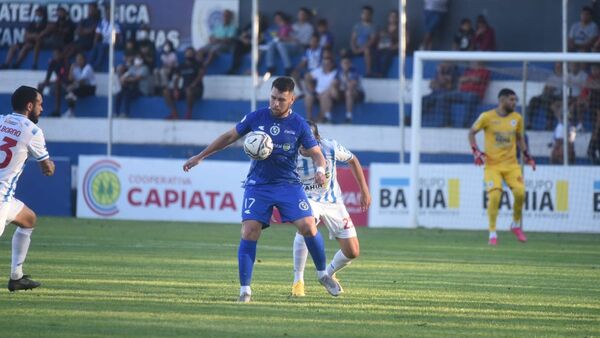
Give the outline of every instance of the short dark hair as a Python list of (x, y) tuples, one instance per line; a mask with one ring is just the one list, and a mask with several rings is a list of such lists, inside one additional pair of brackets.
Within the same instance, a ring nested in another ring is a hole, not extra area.
[(460, 24), (462, 25), (466, 23), (472, 24), (471, 20), (468, 18), (463, 18), (462, 20), (461, 18), (461, 22)]
[(317, 21), (317, 26), (327, 26), (328, 24), (328, 23), (327, 19), (323, 18), (322, 18)]
[(13, 110), (17, 112), (20, 112), (25, 110), (28, 103), (35, 103), (37, 99), (37, 95), (41, 93), (35, 88), (27, 86), (21, 86), (11, 95), (11, 102)]
[(283, 76), (284, 77), (279, 77), (273, 81), (272, 86), (271, 88), (275, 88), (281, 92), (291, 92), (293, 93), (295, 88), (295, 84), (292, 78), (291, 77)]
[(498, 94), (498, 98), (505, 96), (517, 95), (516, 94), (512, 89), (506, 88), (504, 88), (500, 90)]
[(584, 6), (581, 11), (582, 12), (588, 12), (591, 16), (593, 13), (593, 12), (592, 8), (588, 6)]
[(370, 12), (370, 14), (373, 14), (374, 11), (372, 6), (368, 5), (366, 5), (362, 7), (362, 10), (366, 10)]
[(314, 122), (310, 120), (307, 120), (307, 122), (312, 131), (314, 136), (317, 140), (320, 139), (320, 136), (317, 124)]

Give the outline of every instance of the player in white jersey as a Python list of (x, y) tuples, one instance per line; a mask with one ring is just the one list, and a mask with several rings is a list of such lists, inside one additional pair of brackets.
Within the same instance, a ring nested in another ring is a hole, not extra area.
[(13, 94), (11, 98), (13, 113), (6, 115), (0, 116), (0, 235), (2, 234), (6, 225), (13, 222), (17, 227), (12, 239), (12, 249), (11, 272), (8, 287), (9, 291), (25, 290), (40, 287), (40, 283), (30, 279), (28, 275), (24, 275), (22, 266), (25, 260), (29, 247), (31, 234), (34, 228), (36, 220), (36, 214), (22, 202), (13, 197), (17, 182), (23, 170), (26, 161), (29, 155), (38, 162), (44, 175), (49, 176), (54, 174), (55, 166), (52, 160), (50, 160), (42, 130), (36, 125), (42, 110), (42, 96), (36, 88), (21, 86)]
[[(315, 184), (314, 177), (316, 168), (310, 157), (298, 156), (297, 169), (302, 181), (317, 224), (321, 222), (328, 228), (330, 239), (337, 239), (340, 249), (327, 267), (327, 273), (335, 279), (335, 273), (350, 264), (352, 260), (359, 256), (359, 243), (354, 225), (344, 204), (340, 187), (337, 181), (336, 162), (348, 163), (361, 191), (361, 209), (366, 210), (370, 205), (371, 199), (367, 184), (358, 158), (336, 141), (331, 139), (322, 139), (319, 134), (317, 125), (309, 120), (308, 122), (319, 144), (327, 163), (326, 170), (326, 182), (322, 185)], [(294, 268), (294, 281), (292, 289), (292, 296), (300, 297), (305, 295), (304, 286), (304, 270), (308, 254), (306, 245), (302, 236), (296, 233), (293, 246)]]

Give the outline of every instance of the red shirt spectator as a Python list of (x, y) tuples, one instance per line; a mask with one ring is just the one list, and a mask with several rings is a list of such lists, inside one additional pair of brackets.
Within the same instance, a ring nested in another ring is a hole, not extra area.
[(459, 82), (459, 90), (462, 92), (471, 92), (476, 93), (482, 100), (485, 95), (490, 78), (490, 71), (483, 67), (483, 64), (480, 62), (473, 62), (470, 68), (466, 69), (462, 76), (460, 77)]
[(489, 25), (486, 19), (483, 15), (478, 16), (476, 26), (477, 28), (473, 42), (474, 46), (474, 50), (481, 51), (496, 51), (496, 45), (495, 32), (493, 28)]

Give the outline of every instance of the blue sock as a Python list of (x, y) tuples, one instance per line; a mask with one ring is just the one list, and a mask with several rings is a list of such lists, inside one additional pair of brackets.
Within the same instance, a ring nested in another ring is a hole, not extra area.
[(326, 269), (326, 257), (324, 245), (324, 241), (320, 233), (318, 230), (316, 236), (304, 236), (305, 243), (316, 267), (317, 271), (322, 271)]
[(254, 241), (241, 239), (238, 251), (238, 258), (239, 278), (241, 286), (250, 286), (252, 277), (253, 267), (255, 261), (256, 253), (257, 241)]

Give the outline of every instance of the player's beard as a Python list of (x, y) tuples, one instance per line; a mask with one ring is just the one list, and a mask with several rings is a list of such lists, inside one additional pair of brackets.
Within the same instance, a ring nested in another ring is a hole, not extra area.
[(33, 111), (29, 113), (27, 117), (28, 117), (29, 120), (35, 124), (37, 124), (39, 120), (39, 118)]

